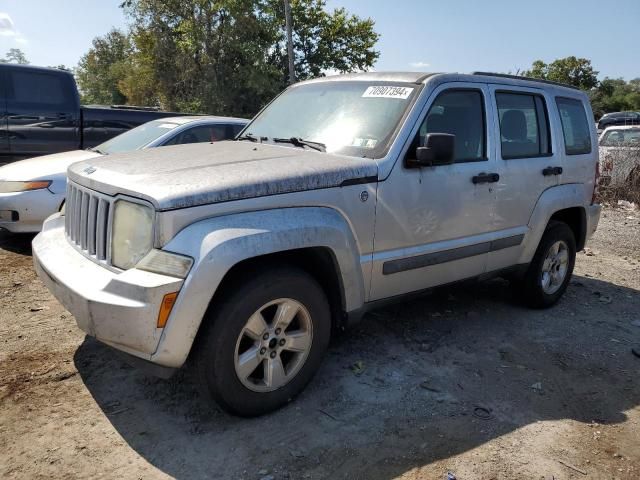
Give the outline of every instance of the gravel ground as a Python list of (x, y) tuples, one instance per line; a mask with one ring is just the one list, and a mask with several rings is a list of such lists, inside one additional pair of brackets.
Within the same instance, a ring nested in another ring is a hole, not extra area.
[(640, 211), (607, 209), (589, 249), (578, 255), (575, 275), (565, 297), (552, 310), (528, 311), (512, 299), (505, 281), (469, 283), (369, 314), (363, 322), (335, 340), (318, 375), (304, 393), (289, 406), (273, 414), (249, 420), (228, 416), (199, 396), (189, 372), (181, 372), (169, 381), (151, 378), (126, 365), (112, 350), (85, 336), (76, 327), (73, 317), (55, 301), (33, 274), (29, 237), (0, 234), (0, 478), (118, 478), (352, 479), (443, 479), (449, 470), (460, 479), (640, 479), (640, 360), (630, 350), (640, 347)]

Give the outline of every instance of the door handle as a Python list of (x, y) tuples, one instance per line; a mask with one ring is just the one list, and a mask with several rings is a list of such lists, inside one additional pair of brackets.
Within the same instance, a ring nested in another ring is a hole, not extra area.
[(542, 174), (545, 176), (558, 175), (562, 174), (564, 168), (560, 167), (554, 167), (550, 166), (548, 167), (547, 167), (542, 170)]
[(495, 173), (484, 173), (484, 172), (472, 177), (472, 181), (474, 184), (489, 183), (493, 183), (498, 182), (500, 177), (499, 174)]

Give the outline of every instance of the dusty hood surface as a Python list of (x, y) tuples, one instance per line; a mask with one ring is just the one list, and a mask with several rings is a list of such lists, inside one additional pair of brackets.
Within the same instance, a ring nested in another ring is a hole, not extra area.
[(247, 142), (226, 141), (210, 144), (195, 144), (164, 147), (108, 156), (75, 164), (69, 168), (68, 174), (70, 179), (87, 187), (110, 195), (125, 194), (149, 200), (160, 210), (174, 209), (234, 200), (338, 186), (377, 176), (377, 163), (370, 159), (341, 156), (295, 148)]
[(14, 162), (0, 167), (0, 180), (22, 181), (44, 179), (54, 179), (54, 176), (64, 176), (70, 164), (80, 161), (102, 156), (94, 151), (78, 150), (71, 151), (37, 157)]

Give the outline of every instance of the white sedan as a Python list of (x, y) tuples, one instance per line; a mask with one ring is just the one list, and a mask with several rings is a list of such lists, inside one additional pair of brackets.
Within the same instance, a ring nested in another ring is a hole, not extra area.
[(11, 163), (0, 167), (0, 230), (4, 229), (14, 233), (39, 232), (45, 219), (62, 208), (65, 199), (66, 187), (66, 173), (68, 166), (76, 162), (95, 157), (140, 149), (189, 143), (212, 142), (234, 138), (248, 122), (244, 119), (225, 117), (201, 116), (161, 118), (139, 126), (89, 150), (78, 150), (43, 156)]

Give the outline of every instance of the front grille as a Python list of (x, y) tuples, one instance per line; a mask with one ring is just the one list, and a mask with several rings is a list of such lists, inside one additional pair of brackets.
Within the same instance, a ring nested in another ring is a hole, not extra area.
[(68, 241), (86, 255), (102, 262), (110, 262), (110, 220), (113, 202), (113, 198), (85, 188), (68, 181), (66, 196), (65, 215), (65, 230)]

